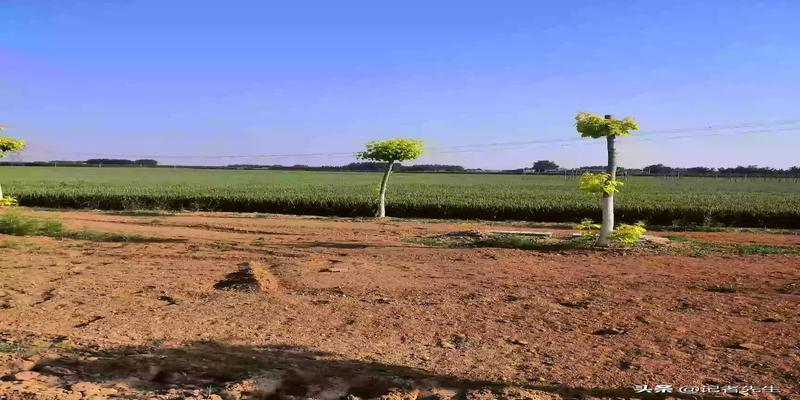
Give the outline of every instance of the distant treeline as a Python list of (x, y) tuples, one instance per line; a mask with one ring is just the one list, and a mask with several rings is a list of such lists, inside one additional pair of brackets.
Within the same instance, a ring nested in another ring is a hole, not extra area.
[(669, 175), (702, 176), (750, 175), (759, 176), (800, 176), (800, 166), (796, 166), (786, 169), (778, 169), (767, 167), (761, 167), (753, 165), (749, 166), (739, 166), (731, 168), (716, 168), (702, 167), (680, 168), (675, 168), (659, 164), (653, 164), (636, 171), (646, 175)]
[[(0, 165), (13, 166), (61, 166), (70, 167), (134, 166), (170, 168), (221, 169), (261, 169), (276, 170), (373, 172), (383, 172), (387, 164), (380, 162), (355, 162), (339, 166), (312, 166), (299, 164), (288, 166), (282, 165), (234, 164), (223, 166), (203, 166), (159, 165), (157, 161), (152, 159), (90, 159), (83, 161), (59, 161), (16, 162), (10, 161), (0, 162)], [(782, 169), (754, 166), (756, 165), (718, 168), (700, 166), (687, 168), (665, 166), (661, 164), (654, 164), (639, 168), (618, 167), (618, 174), (631, 176), (722, 177), (800, 177), (800, 166)], [(430, 164), (409, 165), (395, 164), (393, 170), (401, 172), (429, 172), (519, 174), (555, 175), (578, 175), (586, 171), (601, 172), (606, 170), (606, 166), (598, 165), (567, 169), (558, 167), (553, 161), (541, 160), (534, 163), (533, 168), (525, 168), (501, 170), (467, 169), (460, 165)]]
[[(295, 170), (316, 171), (347, 171), (370, 172), (383, 172), (386, 168), (386, 163), (380, 162), (355, 162), (340, 166), (319, 166), (297, 165), (290, 166), (276, 165), (263, 165), (239, 164), (229, 165), (230, 168), (247, 169)], [(396, 162), (393, 167), (393, 171), (420, 172), (466, 172), (465, 168), (457, 165), (423, 164), (406, 166)]]
[[(717, 168), (700, 166), (687, 168), (666, 166), (662, 164), (654, 164), (641, 168), (618, 168), (618, 174), (637, 176), (673, 176), (678, 177), (682, 176), (691, 177), (746, 177), (750, 176), (755, 177), (800, 177), (800, 165), (786, 169), (777, 169), (768, 167), (750, 166), (724, 167)], [(584, 171), (604, 171), (608, 168), (605, 166), (585, 166), (577, 169), (550, 171), (546, 171), (545, 174), (578, 173)]]
[(89, 159), (84, 162), (85, 164), (92, 165), (97, 165), (101, 164), (108, 165), (139, 165), (154, 166), (158, 165), (158, 161), (151, 159), (139, 159), (135, 160), (121, 159)]
[(124, 159), (91, 159), (83, 161), (61, 160), (26, 162), (18, 162), (10, 161), (0, 162), (0, 165), (29, 166), (92, 166), (107, 165), (112, 166), (116, 165), (123, 166), (131, 166), (135, 165), (146, 166), (158, 166), (158, 161), (151, 159), (138, 159), (134, 160)]

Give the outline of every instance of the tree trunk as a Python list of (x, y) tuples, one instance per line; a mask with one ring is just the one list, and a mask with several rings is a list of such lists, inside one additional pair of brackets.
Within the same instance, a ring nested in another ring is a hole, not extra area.
[[(602, 208), (602, 223), (600, 233), (597, 244), (601, 246), (607, 246), (608, 242), (614, 226), (614, 198), (613, 193), (604, 193), (601, 204)], [(616, 164), (615, 141), (615, 136), (609, 135), (607, 138), (608, 162), (608, 168), (607, 172), (610, 176), (610, 180), (615, 180), (617, 167)]]
[(0, 200), (4, 199), (3, 198), (3, 195), (2, 188), (0, 185)]
[(381, 182), (380, 190), (379, 205), (379, 209), (377, 213), (377, 217), (381, 218), (385, 217), (385, 196), (388, 179), (391, 172), (394, 161), (387, 162), (387, 167)]

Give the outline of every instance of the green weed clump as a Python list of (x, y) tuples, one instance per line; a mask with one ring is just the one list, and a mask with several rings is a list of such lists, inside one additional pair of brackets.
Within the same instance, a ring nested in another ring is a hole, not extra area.
[(679, 235), (666, 236), (671, 241), (679, 246), (678, 251), (693, 257), (701, 257), (712, 254), (719, 255), (768, 255), (791, 254), (800, 254), (800, 246), (789, 246), (762, 244), (726, 244), (694, 239)]
[(644, 227), (644, 222), (640, 221), (634, 224), (619, 224), (613, 232), (611, 236), (612, 240), (619, 242), (623, 244), (630, 245), (637, 243), (647, 230)]
[[(646, 231), (643, 221), (639, 221), (633, 224), (619, 224), (614, 230), (611, 235), (611, 240), (626, 245), (632, 245), (638, 242)], [(585, 219), (573, 227), (578, 230), (583, 238), (594, 239), (599, 236), (601, 225), (593, 222), (591, 219)]]
[(64, 226), (60, 221), (49, 219), (41, 219), (30, 217), (15, 213), (5, 212), (0, 219), (0, 233), (16, 236), (39, 236), (62, 237), (65, 233)]
[(130, 242), (134, 243), (155, 242), (180, 242), (185, 241), (182, 239), (147, 237), (135, 234), (124, 234), (101, 232), (85, 228), (78, 231), (69, 230), (65, 228), (62, 222), (52, 219), (43, 219), (10, 212), (5, 212), (0, 219), (0, 233), (8, 235), (19, 236), (44, 236), (62, 239), (72, 239), (103, 242)]

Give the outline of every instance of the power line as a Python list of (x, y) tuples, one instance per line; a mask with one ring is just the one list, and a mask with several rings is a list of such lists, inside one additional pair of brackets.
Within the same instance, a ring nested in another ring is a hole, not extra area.
[[(800, 126), (777, 129), (760, 130), (756, 130), (722, 133), (724, 132), (661, 137), (650, 137), (640, 138), (639, 135), (634, 135), (625, 139), (622, 143), (633, 140), (638, 142), (647, 141), (660, 141), (717, 136), (729, 136), (733, 134), (739, 135), (765, 133), (778, 133), (792, 131), (800, 131)], [(530, 149), (532, 144), (540, 144), (532, 147), (537, 148), (546, 147), (553, 142), (547, 143), (533, 142), (533, 143), (511, 147), (498, 147), (489, 149), (481, 148), (473, 148), (454, 150), (434, 151), (430, 153), (439, 154), (464, 153), (490, 151), (502, 151), (526, 149)], [(599, 144), (599, 142), (581, 139), (569, 143), (562, 143), (560, 147), (567, 147), (573, 145), (586, 145)]]
[[(722, 125), (688, 128), (683, 128), (664, 130), (637, 132), (634, 137), (648, 136), (673, 133), (678, 133), (700, 131), (732, 130), (752, 127), (776, 125), (781, 125), (800, 124), (800, 119), (786, 119), (767, 122), (744, 123), (732, 125)], [(540, 140), (490, 143), (467, 145), (460, 145), (441, 147), (438, 148), (456, 148), (479, 147), (502, 146), (508, 146), (528, 144), (551, 143), (558, 143), (583, 142), (584, 138), (575, 138)]]
[[(701, 127), (673, 129), (641, 132), (629, 138), (641, 141), (665, 140), (743, 134), (766, 133), (773, 133), (800, 130), (800, 119), (785, 119), (766, 122), (756, 122), (727, 125), (716, 125)], [(524, 141), (516, 141), (429, 147), (429, 154), (441, 154), (464, 153), (480, 151), (502, 151), (528, 148), (533, 145), (542, 145), (537, 147), (543, 147), (553, 144), (560, 144), (564, 147), (576, 144), (591, 144), (592, 142), (579, 137), (560, 139), (547, 139)], [(333, 158), (355, 157), (359, 152), (330, 152), (306, 153), (234, 155), (156, 155), (152, 154), (144, 155), (116, 154), (81, 153), (70, 153), (71, 156), (125, 158), (180, 159), (228, 159), (305, 157), (314, 158), (320, 157)], [(735, 131), (738, 129), (769, 126), (796, 125), (782, 128), (742, 131)], [(695, 132), (702, 132), (707, 131), (713, 133), (659, 137), (651, 137), (665, 134)]]

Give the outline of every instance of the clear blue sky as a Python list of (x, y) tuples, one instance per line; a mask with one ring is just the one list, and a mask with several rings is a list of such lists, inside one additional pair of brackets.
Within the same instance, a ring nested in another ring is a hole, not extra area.
[[(8, 134), (28, 138), (30, 145), (20, 160), (85, 159), (92, 155), (214, 155), (348, 152), (359, 149), (366, 140), (395, 136), (419, 137), (440, 151), (432, 151), (419, 162), (458, 163), (469, 167), (516, 168), (538, 159), (552, 159), (565, 166), (600, 164), (606, 160), (602, 144), (557, 144), (443, 153), (442, 147), (465, 144), (574, 138), (573, 115), (580, 110), (637, 117), (644, 131), (800, 118), (800, 1), (636, 1), (242, 1), (128, 0), (86, 1), (0, 0), (0, 122), (9, 126)], [(753, 164), (783, 167), (800, 164), (800, 131), (792, 131), (668, 140), (623, 139), (620, 145), (621, 164), (632, 167), (659, 162), (676, 166)], [(352, 160), (347, 157), (326, 156), (267, 159), (161, 159), (163, 163), (220, 164), (243, 162), (272, 163), (340, 164)]]

